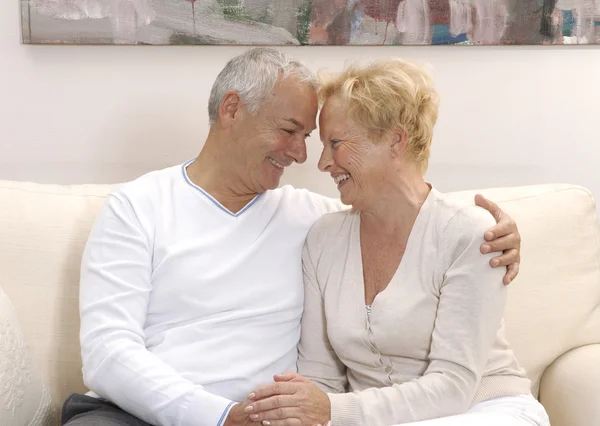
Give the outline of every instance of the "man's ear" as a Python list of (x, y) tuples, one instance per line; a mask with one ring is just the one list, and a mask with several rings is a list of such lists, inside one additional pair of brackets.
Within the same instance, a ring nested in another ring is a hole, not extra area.
[(391, 140), (390, 150), (393, 157), (399, 157), (405, 153), (408, 143), (408, 137), (407, 133), (403, 130), (397, 130), (392, 133), (392, 142)]
[(235, 91), (228, 91), (224, 96), (220, 104), (219, 111), (219, 119), (222, 126), (226, 128), (231, 126), (237, 115), (241, 111), (242, 103), (239, 94)]

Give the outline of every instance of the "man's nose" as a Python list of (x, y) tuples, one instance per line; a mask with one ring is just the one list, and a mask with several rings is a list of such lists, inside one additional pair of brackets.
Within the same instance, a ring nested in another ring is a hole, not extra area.
[(307, 158), (307, 149), (305, 139), (303, 136), (294, 141), (291, 150), (289, 150), (288, 155), (293, 158), (296, 162), (301, 164), (305, 162)]

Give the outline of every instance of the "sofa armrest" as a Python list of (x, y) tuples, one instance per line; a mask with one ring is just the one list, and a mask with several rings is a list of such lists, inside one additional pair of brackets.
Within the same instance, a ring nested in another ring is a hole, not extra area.
[(563, 355), (547, 368), (542, 377), (540, 387), (539, 399), (548, 412), (552, 426), (588, 426), (597, 425), (600, 418), (600, 344), (593, 344), (572, 350)]

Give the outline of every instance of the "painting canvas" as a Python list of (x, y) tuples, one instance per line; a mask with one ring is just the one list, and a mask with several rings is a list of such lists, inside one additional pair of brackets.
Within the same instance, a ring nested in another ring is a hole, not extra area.
[(20, 0), (22, 7), (22, 31), (24, 43), (47, 44), (71, 44), (230, 45), (431, 45), (600, 44), (600, 0)]

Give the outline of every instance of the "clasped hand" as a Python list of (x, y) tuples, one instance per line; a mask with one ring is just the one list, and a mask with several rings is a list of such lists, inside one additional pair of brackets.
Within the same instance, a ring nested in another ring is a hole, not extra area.
[(331, 407), (329, 397), (309, 380), (294, 372), (288, 372), (274, 377), (275, 382), (258, 387), (248, 397), (248, 403), (244, 410), (252, 422), (259, 422), (267, 426), (303, 426), (326, 425), (331, 417)]

